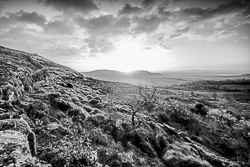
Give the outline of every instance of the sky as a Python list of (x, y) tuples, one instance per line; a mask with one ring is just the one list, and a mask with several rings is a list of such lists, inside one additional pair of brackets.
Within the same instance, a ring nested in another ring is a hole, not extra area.
[(0, 46), (7, 47), (32, 53), (36, 53), (57, 63), (65, 65), (81, 72), (104, 69), (123, 71), (143, 70), (154, 71), (164, 71), (194, 69), (209, 70), (250, 70), (250, 0), (0, 0)]

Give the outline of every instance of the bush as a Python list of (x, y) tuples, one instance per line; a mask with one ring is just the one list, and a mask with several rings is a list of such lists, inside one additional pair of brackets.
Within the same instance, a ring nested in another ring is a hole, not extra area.
[(133, 167), (134, 165), (133, 153), (129, 152), (119, 152), (116, 150), (108, 150), (104, 148), (102, 148), (98, 150), (98, 156), (100, 160), (100, 163), (107, 165), (111, 167)]
[(47, 148), (42, 151), (39, 155), (39, 158), (46, 161), (51, 164), (55, 167), (59, 167), (63, 166), (68, 167), (81, 167), (83, 166), (98, 167), (103, 165), (99, 163), (98, 162), (97, 150), (93, 148), (90, 142), (91, 137), (87, 131), (79, 126), (75, 125), (70, 127), (70, 129), (73, 134), (72, 136), (66, 136), (56, 142), (51, 142), (53, 143), (48, 144)]
[(88, 113), (83, 109), (79, 108), (75, 108), (68, 111), (68, 116), (71, 117), (77, 117), (81, 119), (83, 121), (88, 117)]
[(202, 103), (199, 103), (195, 104), (194, 108), (191, 108), (190, 111), (196, 114), (201, 114), (199, 115), (206, 116), (208, 114), (208, 110)]
[(62, 118), (66, 118), (66, 116), (62, 111), (58, 111), (55, 115), (55, 118), (59, 120), (64, 119)]

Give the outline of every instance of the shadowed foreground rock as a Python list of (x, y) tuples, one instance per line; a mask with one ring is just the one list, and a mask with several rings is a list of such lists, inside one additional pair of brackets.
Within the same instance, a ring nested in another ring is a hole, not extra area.
[[(24, 166), (29, 164), (31, 165), (32, 164), (38, 166), (47, 166), (49, 165), (41, 164), (35, 157), (37, 152), (36, 149), (36, 139), (35, 135), (30, 128), (30, 127), (27, 122), (20, 117), (19, 119), (13, 119), (10, 117), (17, 117), (17, 116), (9, 114), (0, 114), (0, 149), (1, 147), (0, 154), (0, 166), (14, 166), (12, 165), (20, 166)], [(3, 115), (8, 118), (7, 119), (3, 119)]]

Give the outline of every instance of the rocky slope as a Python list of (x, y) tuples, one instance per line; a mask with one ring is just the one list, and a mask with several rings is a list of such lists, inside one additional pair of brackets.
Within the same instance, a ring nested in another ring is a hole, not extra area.
[[(1, 147), (0, 162), (0, 166), (7, 166), (15, 163), (20, 165), (27, 163), (35, 163), (36, 158), (32, 157), (32, 150), (30, 150), (28, 134), (33, 132), (31, 130), (41, 132), (35, 128), (46, 126), (53, 124), (54, 128), (63, 128), (63, 127), (59, 118), (66, 117), (65, 113), (69, 110), (79, 109), (83, 117), (85, 117), (89, 114), (85, 110), (81, 110), (89, 100), (102, 93), (97, 84), (94, 84), (94, 80), (84, 78), (81, 74), (74, 71), (68, 68), (54, 63), (37, 55), (0, 47), (0, 120), (0, 143)], [(38, 139), (38, 145), (43, 142)]]
[[(193, 126), (200, 126), (205, 121), (196, 121), (200, 119), (207, 119), (202, 116), (193, 114), (185, 108), (177, 108), (173, 107), (171, 111), (166, 110), (165, 106), (154, 103), (142, 104), (140, 99), (131, 101), (127, 103), (118, 101), (118, 96), (112, 96), (110, 90), (104, 82), (85, 77), (81, 74), (69, 68), (54, 63), (36, 54), (31, 54), (6, 48), (0, 46), (0, 166), (99, 166), (127, 167), (138, 166), (148, 166), (152, 167), (165, 166), (181, 167), (185, 166), (194, 167), (229, 167), (248, 166), (249, 164), (250, 133), (246, 133), (240, 142), (236, 141), (234, 136), (225, 134), (225, 143), (235, 144), (231, 147), (219, 145), (217, 150), (213, 144), (209, 143), (211, 139), (200, 136), (191, 136), (187, 128)], [(238, 155), (244, 157), (237, 159)], [(207, 124), (202, 127), (207, 128)]]

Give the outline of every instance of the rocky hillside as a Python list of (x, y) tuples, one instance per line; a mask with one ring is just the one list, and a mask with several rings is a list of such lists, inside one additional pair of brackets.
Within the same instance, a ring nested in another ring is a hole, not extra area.
[[(227, 119), (218, 114), (214, 114), (202, 104), (197, 104), (191, 109), (180, 104), (186, 99), (173, 98), (166, 104), (163, 95), (155, 99), (155, 91), (140, 89), (137, 95), (137, 88), (129, 89), (136, 98), (125, 98), (121, 92), (120, 83), (118, 91), (113, 90), (115, 83), (108, 83), (89, 78), (69, 68), (54, 63), (36, 54), (32, 54), (6, 48), (0, 46), (0, 166), (52, 166), (59, 167), (63, 166), (78, 167), (84, 166), (101, 167), (131, 167), (135, 166), (152, 167), (214, 167), (237, 167), (250, 165), (250, 145), (249, 120), (244, 118), (236, 120), (233, 115)], [(127, 96), (132, 93), (126, 90)]]

